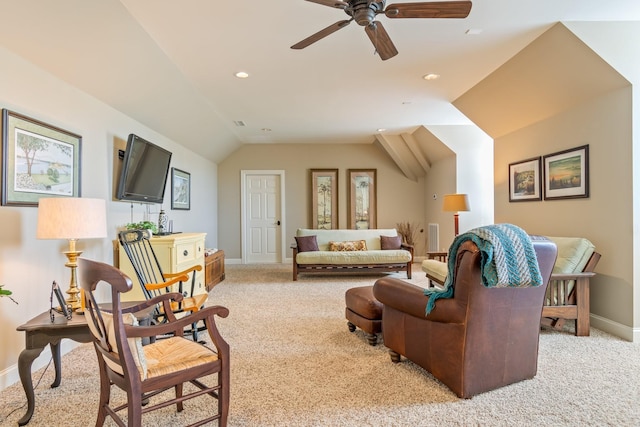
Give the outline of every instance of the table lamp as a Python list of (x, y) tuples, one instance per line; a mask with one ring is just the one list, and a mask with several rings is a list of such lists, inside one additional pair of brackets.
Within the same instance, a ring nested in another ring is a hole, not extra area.
[(77, 260), (82, 251), (76, 251), (76, 242), (80, 239), (103, 238), (107, 236), (106, 223), (106, 205), (103, 199), (63, 197), (59, 198), (43, 198), (39, 199), (37, 233), (37, 239), (68, 239), (70, 250), (63, 252), (69, 261), (64, 265), (71, 269), (71, 276), (69, 288), (66, 292), (69, 296), (66, 301), (75, 312), (83, 306), (78, 295), (80, 291), (78, 287), (76, 278)]
[(463, 211), (470, 211), (469, 207), (468, 198), (467, 194), (448, 194), (443, 196), (443, 211), (454, 212), (454, 224), (455, 236), (459, 235), (459, 223), (458, 212)]

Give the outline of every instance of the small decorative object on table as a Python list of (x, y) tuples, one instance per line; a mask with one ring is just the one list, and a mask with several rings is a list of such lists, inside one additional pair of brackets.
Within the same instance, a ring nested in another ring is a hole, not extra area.
[[(53, 323), (55, 319), (54, 311), (63, 314), (69, 321), (72, 317), (73, 310), (71, 305), (66, 302), (58, 285), (55, 280), (52, 283), (50, 298), (50, 312), (51, 322)], [(54, 293), (59, 304), (59, 308), (53, 308), (53, 297)]]
[(164, 210), (162, 209), (161, 209), (159, 214), (158, 223), (158, 233), (161, 235), (166, 234), (168, 231), (168, 218)]

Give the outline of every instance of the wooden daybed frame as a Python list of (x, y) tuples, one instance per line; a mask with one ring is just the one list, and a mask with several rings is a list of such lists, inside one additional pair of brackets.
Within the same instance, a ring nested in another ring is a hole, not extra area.
[[(595, 268), (601, 258), (601, 254), (594, 251), (581, 273), (559, 274), (552, 274), (550, 279), (542, 312), (542, 325), (561, 330), (567, 320), (575, 320), (575, 336), (589, 336), (590, 332), (590, 278), (595, 276)], [(565, 299), (558, 301), (553, 295), (566, 295)], [(568, 292), (570, 281), (575, 281), (573, 288)]]
[(298, 264), (296, 261), (296, 256), (298, 252), (297, 245), (292, 243), (291, 248), (293, 252), (293, 280), (297, 282), (298, 274), (303, 273), (311, 274), (314, 273), (355, 273), (359, 274), (376, 273), (389, 273), (405, 271), (409, 280), (412, 276), (413, 246), (402, 243), (401, 248), (411, 253), (411, 261), (404, 263), (383, 263), (361, 264)]

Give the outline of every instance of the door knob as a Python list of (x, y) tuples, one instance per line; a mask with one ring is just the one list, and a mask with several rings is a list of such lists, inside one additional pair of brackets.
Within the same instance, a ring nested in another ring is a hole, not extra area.
[(280, 220), (278, 220), (277, 223), (278, 227), (281, 223)]

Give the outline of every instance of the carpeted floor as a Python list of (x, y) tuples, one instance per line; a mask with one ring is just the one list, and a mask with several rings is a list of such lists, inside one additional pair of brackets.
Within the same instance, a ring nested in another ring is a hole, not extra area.
[[(368, 345), (361, 331), (349, 333), (344, 316), (344, 292), (350, 287), (372, 284), (378, 276), (301, 276), (298, 282), (291, 281), (291, 267), (287, 265), (249, 266), (227, 265), (227, 279), (211, 291), (209, 301), (230, 308), (230, 317), (218, 321), (222, 334), (231, 346), (231, 388), (230, 426), (583, 426), (640, 426), (640, 346), (592, 329), (590, 337), (574, 337), (571, 332), (541, 332), (538, 375), (532, 379), (462, 401), (425, 371), (405, 359), (399, 364), (392, 364), (382, 342), (374, 347)], [(92, 346), (83, 345), (63, 357), (63, 380), (59, 389), (48, 388), (53, 379), (53, 368), (49, 367), (36, 390), (36, 409), (29, 426), (76, 425), (93, 425), (98, 393), (97, 364)], [(179, 414), (171, 407), (144, 416), (144, 426), (184, 426), (208, 411), (204, 404), (187, 403), (185, 411)], [(0, 392), (0, 426), (14, 426), (25, 411), (26, 398), (19, 383)], [(424, 275), (416, 265), (412, 282), (425, 285)], [(42, 370), (33, 374), (34, 385), (42, 375)], [(123, 399), (118, 393), (113, 399)], [(402, 273), (393, 276), (407, 277)]]

